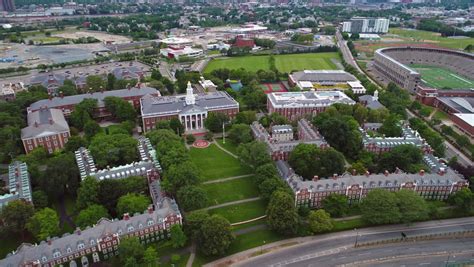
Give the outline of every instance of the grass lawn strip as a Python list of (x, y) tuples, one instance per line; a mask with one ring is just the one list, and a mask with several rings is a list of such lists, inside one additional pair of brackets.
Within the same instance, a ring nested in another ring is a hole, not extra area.
[[(281, 72), (290, 72), (294, 70), (301, 70), (310, 69), (314, 70), (331, 69), (338, 69), (331, 59), (339, 59), (339, 55), (335, 52), (328, 52), (326, 53), (310, 53), (296, 54), (274, 55), (276, 68)], [(226, 58), (218, 58), (209, 62), (204, 72), (209, 73), (214, 70), (222, 68), (233, 69), (238, 69), (243, 68), (249, 71), (255, 72), (261, 69), (265, 70), (269, 70), (270, 66), (269, 61), (270, 56), (267, 55), (263, 56), (249, 56)]]
[(208, 148), (203, 149), (197, 148), (190, 148), (190, 154), (192, 162), (196, 164), (200, 171), (203, 181), (206, 181), (224, 178), (249, 174), (252, 172), (249, 168), (241, 166), (240, 162), (235, 158), (218, 148), (215, 144), (211, 144)]
[(202, 185), (202, 188), (205, 190), (208, 197), (208, 206), (212, 206), (234, 201), (236, 201), (254, 197), (257, 197), (259, 194), (257, 187), (254, 182), (254, 178), (251, 176), (225, 182)]
[[(230, 223), (235, 223), (244, 221), (256, 218), (265, 215), (266, 209), (266, 202), (262, 200), (255, 201), (228, 206), (220, 208), (212, 209), (209, 210), (209, 214), (213, 215), (214, 214), (218, 214), (228, 219)], [(260, 220), (259, 223), (263, 223)]]
[(220, 139), (216, 139), (216, 143), (217, 141), (223, 148), (232, 153), (235, 155), (237, 155), (237, 149), (238, 145), (233, 143), (233, 142), (228, 139), (227, 138), (225, 144), (223, 144), (223, 140), (221, 137)]

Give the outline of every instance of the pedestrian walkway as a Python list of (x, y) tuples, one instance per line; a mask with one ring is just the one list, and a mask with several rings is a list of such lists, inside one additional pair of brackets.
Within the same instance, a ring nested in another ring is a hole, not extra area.
[(224, 207), (233, 205), (240, 204), (248, 202), (255, 201), (260, 199), (260, 197), (253, 197), (255, 198), (250, 198), (236, 201), (230, 202), (225, 203), (208, 207), (201, 210), (207, 210)]
[(235, 158), (238, 158), (238, 156), (227, 150), (223, 147), (216, 141), (212, 142), (217, 145), (216, 146), (228, 154)]
[(253, 174), (248, 174), (246, 175), (235, 176), (231, 177), (223, 178), (215, 180), (206, 181), (201, 184), (209, 184), (225, 182), (237, 179), (239, 179), (247, 177), (253, 176)]

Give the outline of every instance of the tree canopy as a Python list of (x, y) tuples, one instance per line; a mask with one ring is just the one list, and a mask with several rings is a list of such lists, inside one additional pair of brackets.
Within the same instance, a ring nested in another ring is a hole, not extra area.
[(312, 211), (310, 213), (308, 219), (311, 230), (313, 233), (317, 233), (326, 232), (332, 230), (333, 226), (333, 224), (329, 213), (322, 209), (318, 209), (320, 210)]
[(47, 237), (53, 237), (59, 234), (59, 218), (57, 214), (53, 209), (49, 208), (44, 208), (44, 209), (37, 211), (29, 220), (26, 225), (26, 228), (35, 236), (37, 240), (46, 240)]
[(288, 162), (293, 168), (297, 174), (301, 175), (305, 179), (311, 179), (316, 175), (323, 178), (331, 177), (335, 174), (342, 174), (344, 171), (345, 160), (342, 154), (332, 148), (323, 149), (311, 144), (298, 144), (290, 154)]
[(267, 209), (267, 223), (269, 228), (281, 234), (286, 235), (292, 235), (296, 233), (296, 228), (298, 224), (298, 215), (294, 203), (292, 196), (286, 192), (280, 191), (275, 191), (272, 195), (269, 203)]
[(89, 147), (90, 152), (94, 158), (96, 165), (100, 168), (104, 168), (108, 166), (116, 166), (131, 163), (137, 159), (137, 140), (130, 136), (126, 134), (118, 134), (110, 135), (100, 134), (95, 136), (94, 136)]
[(102, 205), (93, 204), (84, 209), (80, 211), (75, 221), (78, 227), (85, 229), (87, 226), (91, 226), (95, 224), (102, 218), (108, 218), (109, 216), (105, 207), (101, 206)]
[(132, 215), (135, 213), (143, 213), (148, 207), (150, 203), (147, 197), (143, 195), (135, 193), (128, 193), (128, 194), (121, 196), (118, 200), (117, 207), (117, 211), (119, 214), (123, 214), (128, 213)]
[(205, 255), (221, 255), (225, 253), (232, 242), (235, 238), (232, 233), (230, 224), (228, 220), (218, 215), (213, 215), (204, 220), (203, 222), (198, 235), (198, 243), (200, 251)]

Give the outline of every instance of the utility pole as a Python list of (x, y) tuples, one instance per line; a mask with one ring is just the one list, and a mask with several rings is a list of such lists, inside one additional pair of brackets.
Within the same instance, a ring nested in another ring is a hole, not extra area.
[(223, 144), (225, 144), (225, 126), (223, 121), (222, 125), (223, 135), (222, 134), (223, 138)]
[(359, 232), (357, 228), (354, 228), (354, 231), (356, 231), (356, 235), (354, 247), (357, 247), (358, 241)]

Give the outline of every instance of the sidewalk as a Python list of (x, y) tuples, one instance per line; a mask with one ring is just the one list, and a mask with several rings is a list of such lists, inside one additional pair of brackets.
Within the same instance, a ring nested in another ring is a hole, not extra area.
[(215, 180), (206, 181), (201, 184), (209, 184), (216, 183), (225, 182), (237, 179), (239, 179), (247, 177), (253, 176), (253, 174), (249, 174), (245, 175), (235, 176), (224, 178), (223, 178)]
[(258, 200), (261, 198), (259, 197), (253, 197), (255, 198), (250, 198), (236, 201), (230, 202), (225, 203), (208, 207), (201, 210), (206, 210), (218, 208), (223, 207), (230, 206), (232, 205), (244, 203)]

